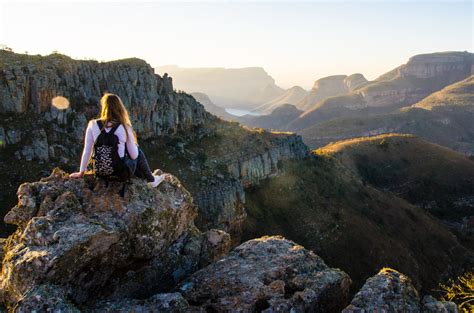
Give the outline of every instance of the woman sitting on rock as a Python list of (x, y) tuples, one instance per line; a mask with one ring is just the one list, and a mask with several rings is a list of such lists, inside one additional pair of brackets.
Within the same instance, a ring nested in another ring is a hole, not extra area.
[[(132, 128), (128, 112), (118, 95), (109, 93), (105, 93), (100, 101), (101, 105), (101, 113), (99, 119), (90, 120), (88, 124), (84, 141), (84, 145), (79, 172), (72, 173), (69, 177), (74, 178), (82, 178), (86, 170), (95, 145), (99, 135), (104, 134), (103, 139), (109, 131), (118, 138), (117, 151), (120, 158), (130, 169), (136, 176), (147, 180), (150, 186), (155, 187), (159, 185), (165, 178), (168, 174), (156, 175), (152, 173), (145, 156), (143, 152), (138, 146), (135, 133)], [(113, 154), (111, 159), (107, 163), (113, 163)], [(112, 135), (112, 140), (116, 140)], [(128, 156), (124, 153), (128, 151)], [(97, 147), (94, 151), (98, 152)], [(109, 151), (107, 153), (114, 153)]]

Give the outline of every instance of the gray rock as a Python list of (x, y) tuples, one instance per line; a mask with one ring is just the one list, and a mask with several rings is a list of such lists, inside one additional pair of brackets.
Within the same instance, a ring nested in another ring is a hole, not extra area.
[(73, 304), (67, 300), (67, 297), (61, 288), (52, 284), (43, 284), (27, 292), (15, 305), (12, 311), (18, 313), (43, 312), (59, 312), (78, 313), (81, 311)]
[[(45, 284), (53, 284), (73, 303), (81, 305), (94, 299), (105, 296), (127, 298), (137, 295), (154, 294), (157, 286), (171, 286), (191, 273), (225, 253), (230, 245), (228, 235), (219, 233), (217, 237), (211, 234), (202, 234), (193, 224), (197, 211), (189, 193), (176, 178), (171, 176), (157, 188), (150, 188), (142, 179), (133, 179), (131, 184), (127, 185), (124, 197), (118, 195), (124, 184), (111, 182), (106, 186), (102, 180), (94, 181), (89, 175), (82, 179), (69, 179), (67, 174), (56, 168), (50, 176), (38, 182), (22, 184), (18, 191), (18, 203), (5, 217), (5, 223), (18, 225), (18, 231), (9, 238), (0, 279), (0, 294), (4, 302), (14, 306), (29, 292)], [(216, 248), (209, 251), (212, 244)]]
[[(165, 134), (169, 135), (185, 130), (189, 130), (203, 123), (212, 117), (201, 104), (197, 103), (192, 96), (182, 93), (174, 93), (171, 77), (155, 75), (153, 68), (143, 60), (135, 59), (108, 62), (84, 61), (79, 61), (60, 55), (52, 55), (44, 57), (37, 61), (32, 61), (10, 52), (0, 51), (3, 61), (2, 68), (4, 75), (6, 88), (0, 89), (0, 112), (31, 113), (43, 114), (45, 120), (60, 125), (67, 125), (75, 118), (75, 114), (85, 113), (89, 116), (96, 115), (98, 111), (98, 100), (102, 95), (106, 91), (118, 94), (122, 99), (129, 110), (134, 128), (142, 139)], [(53, 106), (53, 99), (58, 96), (66, 98), (70, 105), (67, 109), (63, 110), (58, 109)], [(82, 126), (79, 130), (77, 139), (82, 139)], [(18, 140), (11, 137), (12, 142)], [(31, 90), (27, 94), (24, 90)]]
[(44, 129), (39, 129), (35, 134), (33, 138), (34, 146), (33, 144), (33, 149), (34, 159), (42, 161), (48, 161), (49, 159), (49, 148), (46, 133)]
[(100, 313), (104, 312), (125, 313), (131, 312), (140, 313), (185, 313), (190, 312), (191, 308), (187, 301), (181, 296), (181, 293), (173, 293), (157, 294), (144, 300), (130, 299), (125, 299), (114, 301), (104, 301), (97, 304), (91, 309), (87, 310), (90, 312), (95, 312)]
[(18, 143), (21, 141), (21, 132), (22, 131), (9, 129), (6, 134), (6, 143), (10, 145)]
[(422, 301), (422, 312), (425, 313), (457, 313), (458, 311), (457, 306), (455, 303), (447, 301), (445, 302), (436, 300), (436, 299), (431, 296), (425, 296)]
[(179, 290), (186, 300), (196, 306), (212, 312), (339, 312), (344, 307), (348, 300), (349, 285), (351, 281), (348, 275), (341, 270), (329, 268), (318, 256), (291, 241), (279, 236), (273, 237), (264, 237), (248, 241), (235, 248), (231, 253), (219, 261), (200, 270), (180, 284)]
[(24, 145), (21, 151), (21, 154), (26, 161), (32, 161), (34, 157), (34, 151), (33, 147), (29, 145)]
[[(412, 284), (409, 278), (393, 269), (388, 268), (384, 268), (376, 275), (368, 279), (362, 288), (354, 297), (350, 305), (343, 310), (343, 313), (348, 313), (355, 312), (359, 313), (380, 312), (421, 312), (421, 307), (419, 295), (417, 291)], [(442, 311), (429, 311), (428, 308), (426, 312), (444, 312)]]

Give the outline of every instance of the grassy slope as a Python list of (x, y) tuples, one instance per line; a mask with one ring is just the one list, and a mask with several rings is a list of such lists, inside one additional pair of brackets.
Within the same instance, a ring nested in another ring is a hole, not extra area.
[(432, 208), (431, 212), (440, 218), (458, 220), (470, 214), (472, 207), (453, 205), (455, 201), (467, 197), (474, 197), (474, 162), (465, 156), (446, 148), (425, 141), (410, 135), (389, 134), (372, 137), (347, 140), (323, 147), (317, 152), (334, 156), (355, 173), (364, 181), (378, 188), (390, 191), (412, 203)]
[(427, 110), (434, 110), (432, 109), (440, 106), (463, 107), (474, 109), (474, 75), (471, 76), (461, 81), (448, 86), (437, 92), (430, 95), (413, 106)]
[(413, 106), (402, 109), (396, 113), (352, 118), (341, 118), (326, 122), (304, 129), (299, 132), (311, 147), (319, 147), (327, 144), (332, 141), (336, 141), (355, 137), (366, 136), (372, 132), (395, 132), (415, 134), (427, 140), (464, 152), (474, 151), (474, 101), (473, 97), (474, 87), (474, 75), (464, 80), (446, 87), (440, 91), (429, 96)]
[(321, 155), (302, 162), (284, 162), (284, 175), (268, 179), (258, 187), (248, 191), (246, 205), (248, 216), (243, 240), (266, 234), (281, 234), (313, 250), (330, 265), (344, 269), (354, 280), (353, 288), (359, 288), (369, 276), (373, 275), (384, 266), (395, 268), (408, 275), (426, 291), (430, 291), (443, 279), (472, 266), (472, 253), (460, 245), (456, 237), (441, 225), (439, 221), (421, 209), (389, 193), (384, 193), (364, 184), (335, 159), (329, 156)]
[[(375, 80), (359, 87), (348, 94), (328, 98), (313, 104), (305, 113), (287, 125), (287, 129), (298, 131), (329, 120), (344, 117), (353, 117), (362, 116), (366, 114), (385, 114), (400, 108), (404, 106), (413, 104), (413, 98), (407, 100), (403, 95), (407, 91), (415, 98), (421, 99), (422, 96), (427, 96), (431, 93), (441, 89), (448, 85), (453, 80), (447, 75), (443, 75), (435, 77), (422, 78), (411, 76), (402, 76), (399, 71), (419, 57), (437, 57), (441, 59), (453, 56), (466, 56), (465, 52), (441, 52), (415, 56), (411, 58), (407, 64), (398, 67), (382, 75)], [(401, 93), (399, 100), (393, 98), (391, 102), (381, 107), (375, 107), (365, 101), (367, 100), (360, 95), (374, 95), (395, 93), (396, 91)], [(354, 110), (345, 107), (361, 107), (369, 104), (369, 110), (360, 114)], [(462, 79), (460, 75), (458, 79)]]

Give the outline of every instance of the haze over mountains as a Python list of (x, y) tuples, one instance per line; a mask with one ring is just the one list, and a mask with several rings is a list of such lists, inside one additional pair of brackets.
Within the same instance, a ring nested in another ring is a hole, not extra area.
[[(396, 134), (347, 140), (310, 152), (300, 135), (247, 127), (218, 118), (206, 110), (227, 116), (226, 112), (203, 93), (188, 94), (174, 90), (171, 76), (158, 76), (146, 61), (135, 58), (105, 62), (78, 60), (59, 54), (35, 56), (0, 50), (0, 144), (0, 206), (6, 222), (17, 226), (17, 230), (2, 227), (0, 242), (5, 252), (0, 285), (0, 304), (32, 308), (62, 305), (78, 306), (88, 313), (92, 305), (101, 313), (112, 307), (139, 307), (146, 312), (170, 292), (183, 306), (182, 312), (190, 312), (192, 307), (215, 312), (243, 311), (322, 312), (356, 312), (359, 305), (398, 307), (410, 302), (417, 313), (426, 305), (420, 296), (431, 294), (438, 284), (473, 269), (474, 256), (473, 225), (474, 189), (474, 162), (469, 157), (409, 135)], [(134, 179), (122, 197), (118, 191), (121, 183), (104, 184), (89, 177), (73, 181), (63, 170), (56, 169), (45, 179), (56, 165), (72, 171), (78, 167), (84, 130), (88, 120), (97, 116), (100, 96), (106, 91), (118, 94), (127, 106), (141, 146), (151, 166), (175, 175), (154, 190), (139, 179)], [(406, 106), (396, 112), (425, 112), (426, 124), (447, 135), (432, 133), (453, 143), (458, 151), (472, 144), (472, 76), (448, 85), (413, 106)], [(281, 124), (288, 125), (305, 113), (294, 105), (282, 104), (269, 115), (255, 117), (254, 122), (272, 124), (276, 115)], [(364, 88), (347, 84), (351, 76), (334, 79), (339, 87), (332, 89), (318, 81), (316, 91), (355, 92)], [(405, 125), (418, 128), (419, 116), (410, 114)], [(69, 104), (65, 109), (54, 106), (56, 97), (65, 98)], [(59, 294), (59, 303), (43, 304), (50, 294)], [(283, 235), (288, 238), (276, 237), (251, 238), (263, 235)], [(319, 255), (314, 253), (288, 240), (295, 240)], [(446, 312), (440, 303), (433, 302), (441, 309), (430, 312)], [(386, 266), (405, 272), (409, 279)], [(362, 287), (350, 306), (350, 298)], [(366, 117), (395, 116), (391, 113)], [(15, 207), (15, 192), (18, 188), (18, 202)], [(415, 92), (427, 91), (416, 85)], [(412, 290), (409, 296), (403, 290)]]
[[(235, 120), (249, 126), (282, 131), (292, 131), (302, 135), (305, 142), (311, 147), (319, 147), (331, 142), (361, 136), (368, 136), (393, 132), (411, 133), (433, 142), (450, 147), (463, 153), (474, 154), (473, 91), (474, 55), (466, 51), (462, 52), (452, 51), (415, 55), (401, 65), (369, 82), (361, 73), (346, 75), (335, 75), (318, 79), (309, 93), (297, 86), (284, 91), (277, 92), (273, 99), (259, 104), (243, 106), (250, 111), (262, 113), (261, 117), (250, 115), (236, 117), (220, 114), (222, 118)], [(214, 106), (219, 107), (222, 103), (212, 100)], [(260, 88), (258, 94), (262, 94)]]
[(259, 67), (239, 68), (183, 68), (172, 65), (170, 66), (162, 66), (155, 68), (156, 72), (160, 74), (168, 73), (172, 77), (176, 88), (183, 90), (189, 93), (198, 92), (206, 94), (213, 102), (219, 106), (227, 108), (234, 108), (251, 110), (255, 108), (258, 104), (262, 104), (275, 98), (284, 93), (284, 90), (276, 85), (274, 79), (266, 73), (264, 69)]

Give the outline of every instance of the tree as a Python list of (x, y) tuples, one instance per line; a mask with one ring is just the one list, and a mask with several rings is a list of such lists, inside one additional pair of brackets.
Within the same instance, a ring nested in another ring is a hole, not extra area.
[(0, 44), (0, 50), (11, 51), (9, 52), (13, 51), (13, 49), (4, 44)]

